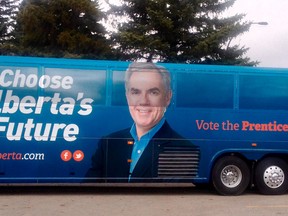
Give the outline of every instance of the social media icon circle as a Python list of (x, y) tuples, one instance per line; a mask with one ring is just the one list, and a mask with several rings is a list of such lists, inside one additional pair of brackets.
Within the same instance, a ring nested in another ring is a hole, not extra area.
[(61, 152), (61, 156), (60, 154), (62, 160), (66, 162), (71, 160), (72, 156), (72, 155), (71, 151), (67, 150), (65, 150)]
[(84, 158), (84, 153), (80, 150), (76, 150), (73, 154), (73, 159), (78, 162), (82, 161)]

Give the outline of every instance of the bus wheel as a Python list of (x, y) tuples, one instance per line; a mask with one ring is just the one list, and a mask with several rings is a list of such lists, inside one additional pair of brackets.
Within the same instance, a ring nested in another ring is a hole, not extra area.
[(260, 193), (264, 194), (275, 195), (283, 194), (287, 191), (288, 187), (288, 167), (287, 163), (283, 160), (279, 158), (266, 158), (258, 163), (256, 167), (255, 174), (255, 183)]
[(213, 185), (216, 190), (219, 194), (226, 195), (239, 195), (245, 191), (248, 186), (250, 182), (250, 170), (246, 162), (239, 158), (235, 156), (226, 156), (221, 158), (216, 162), (216, 163), (212, 171), (212, 179)]

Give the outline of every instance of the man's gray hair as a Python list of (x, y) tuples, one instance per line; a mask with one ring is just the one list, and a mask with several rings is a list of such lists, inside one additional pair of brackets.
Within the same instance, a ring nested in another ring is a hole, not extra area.
[(126, 71), (125, 76), (125, 84), (126, 92), (128, 89), (128, 83), (130, 79), (130, 78), (134, 72), (140, 72), (144, 70), (154, 70), (158, 72), (161, 76), (165, 87), (166, 92), (169, 92), (171, 89), (171, 79), (170, 72), (163, 67), (161, 66), (159, 66), (153, 63), (147, 62), (134, 62), (132, 63), (131, 63)]

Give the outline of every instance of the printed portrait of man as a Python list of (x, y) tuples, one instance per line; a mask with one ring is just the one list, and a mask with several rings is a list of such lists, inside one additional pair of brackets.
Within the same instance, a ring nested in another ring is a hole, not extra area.
[[(108, 135), (99, 140), (98, 147), (92, 158), (92, 164), (86, 175), (86, 180), (90, 182), (104, 181), (107, 182), (152, 182), (175, 181), (195, 174), (195, 168), (199, 159), (199, 155), (198, 148), (189, 141), (184, 138), (171, 128), (165, 117), (165, 113), (171, 101), (172, 96), (171, 81), (170, 73), (164, 68), (151, 63), (143, 63), (135, 62), (130, 64), (125, 74), (125, 87), (127, 103), (129, 107), (129, 111), (134, 123), (131, 127)], [(183, 155), (188, 160), (182, 160), (179, 156)], [(192, 154), (191, 158), (187, 158), (188, 153)], [(172, 154), (172, 158), (168, 157)]]

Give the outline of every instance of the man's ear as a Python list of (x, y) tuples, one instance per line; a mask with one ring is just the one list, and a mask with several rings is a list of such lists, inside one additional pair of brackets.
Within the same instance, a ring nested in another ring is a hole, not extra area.
[(168, 107), (171, 101), (172, 97), (172, 90), (169, 90), (167, 94), (166, 95), (166, 107)]

